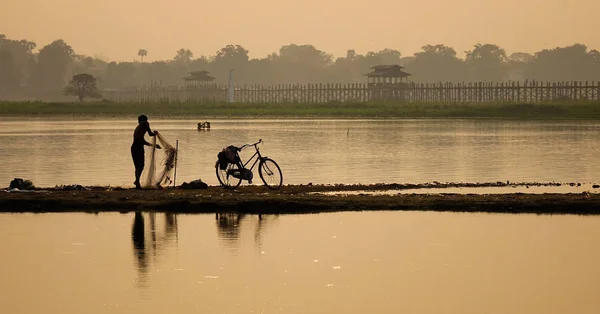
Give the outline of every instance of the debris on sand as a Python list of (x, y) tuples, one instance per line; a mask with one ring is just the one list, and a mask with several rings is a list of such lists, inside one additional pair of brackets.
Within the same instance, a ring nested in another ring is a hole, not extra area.
[(30, 180), (24, 180), (20, 178), (15, 178), (10, 182), (9, 189), (11, 190), (15, 189), (22, 190), (33, 190), (36, 188)]
[(88, 190), (87, 188), (81, 185), (59, 185), (61, 186), (57, 186), (53, 189), (58, 190), (72, 191), (75, 190)]
[(184, 182), (181, 186), (181, 188), (186, 189), (207, 189), (208, 187), (209, 186), (200, 179), (198, 179), (187, 183), (188, 182)]

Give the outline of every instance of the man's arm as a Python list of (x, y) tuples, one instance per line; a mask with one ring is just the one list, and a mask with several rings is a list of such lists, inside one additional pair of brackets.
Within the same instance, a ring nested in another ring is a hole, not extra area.
[[(151, 131), (149, 124), (148, 122), (147, 124), (147, 131), (149, 135), (150, 136), (154, 136), (158, 134), (158, 131)], [(144, 140), (146, 146), (151, 146), (153, 145), (149, 143)], [(154, 146), (158, 149), (161, 149), (161, 146), (157, 144)]]
[(154, 136), (159, 132), (155, 131), (154, 132), (152, 131), (151, 131), (148, 121), (147, 124), (147, 132), (149, 136)]
[[(148, 142), (144, 139), (141, 139), (144, 141), (144, 145), (147, 146), (153, 146), (152, 144)], [(161, 149), (161, 146), (158, 144), (157, 144), (154, 146), (158, 149)]]

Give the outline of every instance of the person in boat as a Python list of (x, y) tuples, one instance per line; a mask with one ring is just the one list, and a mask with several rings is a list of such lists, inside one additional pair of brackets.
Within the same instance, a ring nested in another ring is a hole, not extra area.
[(210, 130), (210, 122), (207, 121), (203, 123), (198, 123), (197, 130)]
[[(156, 136), (158, 133), (158, 131), (151, 131), (149, 124), (148, 119), (146, 115), (140, 115), (138, 118), (138, 125), (135, 129), (133, 135), (133, 143), (131, 147), (131, 153), (135, 169), (135, 180), (134, 184), (137, 189), (141, 189), (140, 178), (144, 168), (145, 158), (144, 146), (153, 146), (143, 138), (146, 132), (150, 136)], [(158, 143), (155, 147), (158, 149), (162, 149)]]

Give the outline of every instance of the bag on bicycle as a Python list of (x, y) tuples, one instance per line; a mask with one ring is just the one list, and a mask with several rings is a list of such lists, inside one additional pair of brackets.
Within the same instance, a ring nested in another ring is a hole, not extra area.
[(217, 154), (219, 165), (220, 170), (226, 170), (229, 162), (224, 151), (222, 151)]
[(219, 166), (221, 170), (225, 170), (226, 169), (228, 164), (231, 163), (235, 163), (238, 158), (236, 153), (237, 151), (237, 147), (233, 146), (229, 146), (225, 148), (217, 155), (219, 162)]

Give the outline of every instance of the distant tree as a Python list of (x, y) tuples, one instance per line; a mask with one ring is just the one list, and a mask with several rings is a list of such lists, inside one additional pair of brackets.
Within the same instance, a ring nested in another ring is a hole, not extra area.
[(176, 53), (175, 58), (174, 56), (174, 61), (178, 62), (182, 62), (187, 63), (192, 61), (193, 57), (193, 53), (188, 49), (180, 48)]
[(147, 56), (147, 50), (143, 49), (139, 49), (138, 52), (138, 56), (142, 57), (141, 58), (141, 62), (143, 63), (144, 61), (144, 57)]
[(83, 101), (85, 97), (96, 98), (100, 98), (101, 94), (96, 85), (96, 78), (90, 74), (82, 73), (73, 76), (71, 80), (64, 90), (64, 95), (77, 96), (80, 102), (84, 102)]
[(106, 62), (100, 58), (74, 54), (73, 49), (62, 40), (58, 40), (42, 48), (37, 54), (33, 52), (36, 47), (35, 43), (24, 40), (13, 40), (0, 33), (0, 91), (5, 93), (18, 88), (20, 92), (48, 92), (35, 95), (39, 97), (52, 96), (61, 91), (74, 73), (86, 73), (96, 78), (98, 87), (102, 81), (102, 88), (117, 88), (137, 86), (151, 82), (166, 85), (179, 85), (189, 71), (207, 70), (216, 77), (218, 83), (226, 83), (230, 68), (235, 70), (235, 84), (327, 83), (332, 82), (352, 83), (366, 81), (365, 73), (370, 72), (369, 67), (380, 64), (399, 64), (406, 67), (406, 71), (412, 74), (411, 80), (425, 82), (440, 82), (474, 80), (492, 81), (532, 79), (550, 81), (577, 80), (600, 80), (600, 52), (592, 50), (581, 44), (539, 51), (534, 55), (518, 51), (508, 56), (502, 48), (492, 44), (478, 44), (466, 53), (466, 58), (460, 59), (453, 48), (443, 45), (427, 45), (412, 56), (405, 57), (397, 50), (389, 48), (360, 54), (350, 48), (344, 56), (334, 59), (332, 55), (311, 45), (287, 45), (263, 58), (250, 59), (248, 50), (240, 45), (228, 45), (220, 49), (214, 55), (195, 58), (189, 49), (179, 49), (172, 60), (147, 62), (147, 50), (138, 49), (139, 59), (129, 62)]
[(349, 61), (354, 61), (357, 57), (358, 55), (354, 49), (351, 49), (347, 50), (345, 59)]
[(337, 58), (331, 66), (327, 66), (329, 73), (329, 78), (325, 77), (325, 80), (330, 79), (340, 82), (364, 82), (366, 78), (365, 78), (364, 74), (371, 71), (369, 68), (376, 65), (391, 64), (397, 64), (402, 65), (404, 62), (399, 51), (393, 49), (387, 48), (376, 52), (371, 51), (364, 55), (357, 54), (355, 50), (348, 50), (345, 57)]
[(205, 56), (200, 56), (202, 57), (192, 60), (192, 62), (190, 64), (190, 70), (204, 70), (208, 68), (209, 68), (210, 65), (212, 60)]
[(68, 70), (67, 73), (72, 75), (78, 73), (86, 73), (90, 74), (94, 76), (103, 76), (106, 65), (106, 62), (100, 59), (88, 56), (82, 55), (74, 55)]
[(402, 66), (406, 66), (412, 63), (416, 60), (416, 57), (412, 56), (407, 56), (405, 57), (401, 57), (400, 60), (400, 65)]
[(72, 61), (74, 53), (72, 47), (67, 44), (62, 40), (57, 40), (41, 49), (38, 55), (38, 62), (36, 68), (34, 79), (35, 86), (39, 89), (52, 90), (59, 90), (64, 86), (65, 76), (68, 64)]
[(588, 54), (592, 61), (592, 63), (591, 72), (595, 74), (589, 79), (600, 81), (600, 51), (596, 50), (591, 50)]
[(118, 71), (118, 65), (115, 61), (111, 62), (106, 65), (105, 72), (103, 76), (105, 84), (104, 86), (106, 87), (115, 88), (122, 87)]
[(211, 71), (217, 78), (228, 79), (230, 70), (235, 70), (235, 81), (239, 82), (245, 81), (252, 78), (249, 77), (257, 74), (255, 73), (249, 73), (247, 69), (249, 65), (249, 51), (239, 45), (227, 45), (216, 52), (212, 64)]
[(289, 63), (300, 64), (304, 63), (312, 67), (321, 67), (323, 68), (331, 64), (332, 60), (332, 55), (325, 52), (317, 49), (311, 45), (298, 45), (292, 44), (290, 45), (282, 46), (279, 51), (279, 60), (284, 61)]
[(422, 47), (422, 51), (414, 54), (415, 58), (412, 62), (407, 65), (407, 71), (411, 73), (415, 81), (428, 82), (444, 82), (461, 81), (465, 79), (466, 68), (464, 62), (456, 57), (456, 52), (453, 48), (439, 44), (437, 45), (427, 45)]
[(465, 51), (466, 55), (466, 63), (470, 71), (472, 80), (489, 81), (494, 81), (496, 82), (505, 80), (507, 76), (507, 71), (506, 64), (507, 56), (505, 50), (494, 44), (476, 44), (473, 50)]
[(14, 91), (19, 88), (21, 80), (21, 74), (19, 69), (17, 66), (11, 53), (8, 49), (4, 49), (0, 48), (0, 94), (6, 93)]
[(249, 51), (239, 45), (228, 45), (218, 51), (215, 56), (215, 62), (222, 60), (232, 60), (246, 62), (250, 59), (249, 58), (248, 53)]
[(532, 54), (523, 52), (516, 52), (511, 54), (508, 58), (506, 63), (508, 76), (510, 80), (522, 81), (526, 79), (526, 72), (531, 63), (536, 59)]
[(596, 75), (590, 79), (593, 79), (600, 80), (600, 51), (596, 50), (591, 50), (588, 54), (590, 59), (592, 63), (592, 67), (591, 71)]
[[(19, 85), (26, 82), (31, 75), (35, 64), (33, 50), (36, 46), (35, 43), (25, 40), (15, 40), (7, 39), (5, 35), (0, 35), (0, 49), (8, 53), (3, 56), (6, 71), (10, 73), (5, 73), (4, 78), (9, 77), (18, 78), (18, 82), (13, 83)], [(16, 72), (12, 72), (12, 67), (7, 64), (13, 64), (16, 69)], [(0, 72), (4, 71), (0, 65)], [(8, 61), (9, 57), (12, 61)]]
[(136, 68), (136, 81), (145, 83), (150, 82), (157, 84), (170, 85), (178, 85), (182, 83), (182, 78), (186, 76), (189, 68), (187, 64), (162, 61), (154, 61), (156, 62), (146, 63)]
[(122, 62), (118, 63), (114, 62), (109, 62), (106, 67), (104, 77), (104, 87), (117, 88), (123, 87), (127, 87), (138, 84), (135, 79), (136, 69), (134, 63), (128, 62)]
[(508, 58), (508, 61), (516, 62), (521, 63), (527, 63), (532, 62), (535, 58), (532, 54), (523, 52), (514, 52), (516, 53), (512, 53)]
[(365, 69), (376, 65), (393, 64), (399, 64), (401, 59), (401, 53), (397, 50), (387, 48), (376, 52), (368, 52), (364, 57), (363, 65)]
[(362, 56), (358, 55), (354, 49), (351, 49), (346, 51), (346, 56), (337, 58), (330, 68), (330, 75), (333, 81), (342, 82), (361, 82), (362, 71), (359, 66), (358, 61)]
[(600, 51), (593, 49), (595, 50), (591, 50), (588, 54), (591, 58), (594, 63), (599, 63), (600, 61)]
[(298, 45), (293, 44), (280, 47), (278, 55), (273, 56), (272, 60), (274, 68), (274, 73), (282, 83), (313, 83), (322, 82), (327, 70), (333, 63), (333, 59), (332, 55), (317, 49), (311, 45)]
[(596, 80), (600, 79), (600, 74), (596, 65), (596, 60), (597, 51), (592, 50), (588, 52), (587, 46), (580, 44), (564, 47), (559, 47), (552, 49), (545, 49), (534, 54), (535, 58), (531, 63), (527, 70), (526, 74), (528, 79), (551, 81), (576, 80)]

